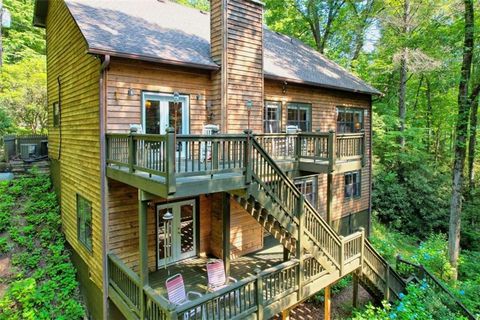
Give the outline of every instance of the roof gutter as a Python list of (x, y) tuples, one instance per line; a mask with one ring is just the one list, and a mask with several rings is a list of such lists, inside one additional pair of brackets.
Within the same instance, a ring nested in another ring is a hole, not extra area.
[(105, 50), (93, 48), (89, 48), (88, 53), (92, 54), (116, 57), (123, 58), (153, 62), (179, 66), (195, 68), (207, 70), (219, 70), (220, 66), (216, 65), (212, 65), (198, 64), (178, 61), (166, 59), (157, 58), (155, 57), (142, 55), (123, 53)]
[(103, 319), (108, 319), (108, 240), (108, 224), (107, 191), (108, 186), (106, 178), (106, 128), (106, 95), (107, 73), (110, 62), (110, 55), (105, 55), (100, 68), (99, 87), (99, 111), (100, 159), (100, 182), (101, 204), (102, 237), (102, 253), (103, 279), (102, 283), (103, 299)]
[(382, 95), (382, 93), (378, 91), (367, 91), (351, 89), (343, 87), (333, 86), (318, 83), (296, 79), (289, 78), (285, 77), (276, 76), (271, 74), (264, 73), (264, 78), (266, 79), (282, 81), (286, 81), (292, 83), (306, 85), (323, 88), (349, 92), (356, 93), (371, 95), (380, 96)]

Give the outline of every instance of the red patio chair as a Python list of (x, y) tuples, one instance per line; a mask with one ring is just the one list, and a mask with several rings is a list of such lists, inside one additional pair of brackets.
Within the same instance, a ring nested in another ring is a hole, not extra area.
[(227, 279), (224, 265), (223, 260), (218, 259), (214, 259), (207, 262), (206, 269), (207, 269), (208, 285), (207, 290), (212, 292), (223, 288), (227, 286), (231, 281), (236, 282), (238, 281), (234, 278), (229, 276)]
[[(202, 294), (194, 291), (190, 291), (186, 292), (182, 274), (177, 274), (168, 278), (165, 283), (167, 291), (168, 299), (170, 302), (176, 305), (182, 305), (192, 301), (189, 297), (193, 295), (198, 297), (202, 297)], [(184, 314), (184, 319), (189, 319), (199, 314), (202, 314), (200, 306), (195, 310), (191, 310), (189, 315), (188, 313)]]

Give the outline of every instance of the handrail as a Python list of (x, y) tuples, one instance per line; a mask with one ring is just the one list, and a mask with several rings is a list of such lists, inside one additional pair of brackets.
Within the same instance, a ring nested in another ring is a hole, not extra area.
[(463, 303), (444, 285), (429, 271), (422, 265), (413, 263), (403, 259), (398, 254), (397, 259), (397, 264), (400, 263), (406, 264), (415, 268), (419, 275), (423, 275), (426, 281), (428, 282), (427, 278), (434, 283), (434, 285), (440, 288), (444, 293), (448, 295), (468, 318), (472, 320), (476, 319), (475, 315), (467, 309)]

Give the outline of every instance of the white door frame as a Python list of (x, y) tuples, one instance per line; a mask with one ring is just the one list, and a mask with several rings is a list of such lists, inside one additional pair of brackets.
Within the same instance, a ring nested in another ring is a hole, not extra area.
[[(143, 91), (142, 94), (141, 116), (141, 120), (143, 132), (146, 132), (146, 115), (145, 104), (146, 100), (156, 100), (160, 102), (160, 121), (162, 121), (162, 114), (164, 119), (167, 114), (168, 116), (168, 102), (174, 102), (174, 93), (161, 93), (155, 92)], [(190, 130), (189, 99), (189, 95), (179, 95), (179, 100), (182, 104), (182, 134), (189, 134)], [(160, 132), (157, 134), (165, 134), (165, 128), (160, 127)]]
[[(161, 204), (156, 206), (156, 239), (157, 265), (158, 269), (162, 268), (165, 264), (164, 259), (161, 259), (158, 253), (159, 247), (159, 223), (163, 224), (163, 220), (159, 215), (160, 210), (167, 208), (171, 208), (173, 216), (171, 228), (172, 232), (171, 247), (172, 245), (171, 252), (172, 256), (167, 259), (167, 266), (181, 260), (190, 258), (196, 255), (197, 251), (197, 234), (196, 199), (190, 199), (188, 200)], [(180, 210), (183, 205), (190, 205), (194, 208), (192, 209), (193, 215), (193, 236), (192, 234), (193, 247), (191, 251), (182, 254), (181, 251), (181, 214)]]

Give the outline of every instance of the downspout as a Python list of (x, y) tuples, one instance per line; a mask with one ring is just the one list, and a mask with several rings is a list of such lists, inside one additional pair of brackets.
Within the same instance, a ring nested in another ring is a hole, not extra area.
[(60, 74), (57, 78), (58, 90), (58, 98), (59, 118), (59, 124), (58, 122), (59, 130), (59, 145), (58, 150), (57, 159), (59, 162), (61, 158), (62, 138), (62, 112), (61, 89), (62, 85), (61, 81), (61, 77)]
[(101, 203), (102, 233), (102, 259), (103, 257), (102, 265), (103, 279), (102, 283), (103, 289), (103, 319), (108, 319), (108, 255), (108, 221), (107, 198), (107, 194), (106, 189), (108, 186), (106, 182), (106, 144), (105, 140), (106, 128), (106, 87), (107, 71), (110, 64), (110, 55), (105, 55), (100, 69), (99, 86), (99, 109), (100, 143), (100, 181)]

